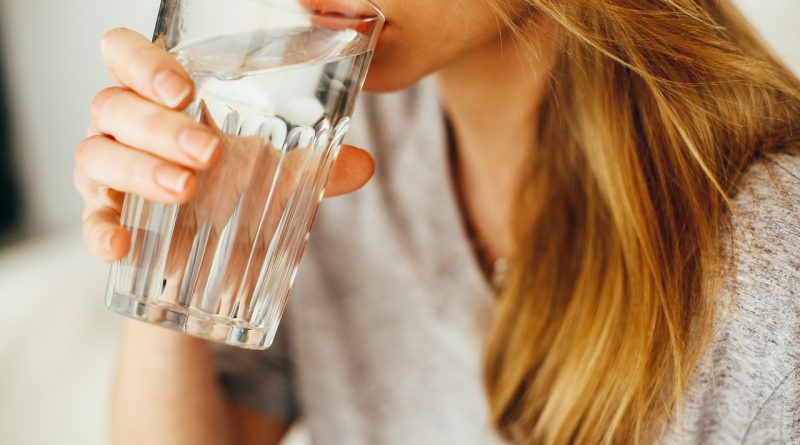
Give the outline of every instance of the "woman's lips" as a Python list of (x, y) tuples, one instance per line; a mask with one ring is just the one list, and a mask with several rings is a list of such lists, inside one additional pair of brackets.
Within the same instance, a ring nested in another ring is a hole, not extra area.
[[(373, 33), (373, 29), (379, 16), (382, 18), (382, 14), (362, 0), (299, 0), (301, 5), (314, 15), (311, 20), (314, 25), (330, 29), (352, 29), (368, 36)], [(378, 39), (376, 51), (386, 45), (389, 23), (385, 22)]]
[(344, 18), (365, 20), (371, 18), (377, 18), (380, 13), (376, 12), (376, 8), (373, 7), (368, 3), (362, 0), (299, 0), (302, 7), (316, 14), (326, 16), (338, 16)]
[[(373, 20), (365, 20), (337, 15), (324, 15), (316, 14), (311, 18), (312, 26), (332, 30), (353, 30), (366, 36), (372, 38), (375, 32), (375, 27), (379, 25)], [(383, 39), (386, 28), (386, 23), (378, 37), (378, 46)]]
[[(383, 13), (369, 3), (363, 0), (299, 0), (301, 6), (313, 14), (312, 23), (316, 26), (331, 29), (352, 29), (367, 36), (371, 36), (379, 18), (384, 18)], [(390, 24), (385, 20), (376, 45), (376, 52), (387, 45), (387, 34)]]

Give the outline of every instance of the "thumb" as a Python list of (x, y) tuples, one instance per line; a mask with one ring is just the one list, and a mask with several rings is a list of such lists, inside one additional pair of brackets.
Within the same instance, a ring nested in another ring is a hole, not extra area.
[(375, 170), (375, 164), (371, 155), (365, 150), (344, 144), (341, 149), (328, 181), (325, 196), (328, 197), (333, 197), (350, 193), (359, 189), (365, 185), (373, 175)]

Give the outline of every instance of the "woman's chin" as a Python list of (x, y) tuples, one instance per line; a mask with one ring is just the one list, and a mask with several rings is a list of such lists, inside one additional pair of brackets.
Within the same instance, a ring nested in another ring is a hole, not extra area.
[(368, 92), (391, 92), (401, 90), (412, 85), (424, 76), (415, 73), (408, 69), (407, 64), (387, 64), (373, 62), (368, 73), (365, 81), (364, 90)]

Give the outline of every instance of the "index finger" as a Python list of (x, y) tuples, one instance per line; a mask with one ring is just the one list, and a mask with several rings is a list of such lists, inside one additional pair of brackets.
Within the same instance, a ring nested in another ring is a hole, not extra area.
[(101, 51), (105, 62), (111, 74), (119, 83), (152, 101), (171, 108), (180, 108), (187, 105), (193, 91), (193, 83), (189, 75), (175, 57), (157, 46), (140, 34), (126, 28), (116, 28), (106, 33), (101, 40)]

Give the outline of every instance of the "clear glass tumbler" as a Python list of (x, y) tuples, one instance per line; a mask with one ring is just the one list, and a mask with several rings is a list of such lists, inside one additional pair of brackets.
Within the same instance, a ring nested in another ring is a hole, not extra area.
[(349, 126), (349, 120), (384, 22), (381, 12), (366, 0), (162, 0), (154, 37), (184, 65), (195, 82), (197, 96), (185, 112), (218, 131), (223, 147), (213, 168), (200, 174), (198, 195), (186, 205), (163, 205), (129, 194), (124, 203), (121, 222), (131, 233), (131, 250), (125, 258), (112, 265), (105, 302), (110, 309), (130, 317), (200, 337), (251, 349), (265, 349), (272, 343), (333, 163)]

